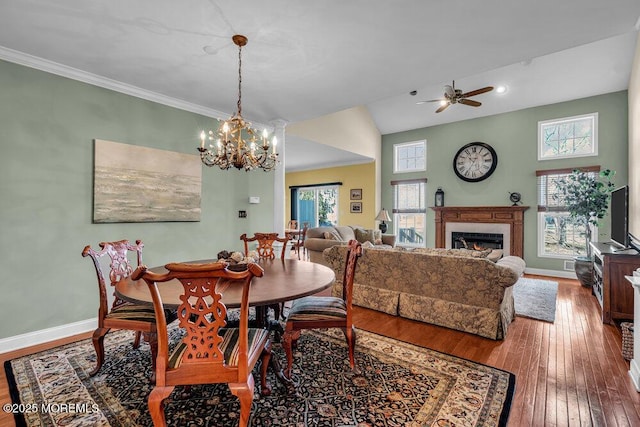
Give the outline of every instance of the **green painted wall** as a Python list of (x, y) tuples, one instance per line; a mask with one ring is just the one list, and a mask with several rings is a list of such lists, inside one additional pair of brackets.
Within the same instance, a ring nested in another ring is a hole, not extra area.
[[(628, 118), (627, 91), (613, 93), (476, 119), (385, 135), (382, 140), (382, 206), (392, 206), (392, 195), (391, 180), (427, 177), (427, 205), (433, 206), (434, 191), (441, 186), (445, 192), (445, 206), (496, 206), (509, 205), (509, 192), (521, 192), (523, 204), (531, 208), (525, 212), (525, 259), (529, 268), (562, 270), (562, 260), (537, 257), (537, 225), (536, 170), (595, 165), (616, 170), (616, 185), (627, 184), (628, 170)], [(537, 127), (538, 121), (584, 114), (599, 112), (599, 156), (582, 158), (547, 161), (537, 161)], [(474, 141), (486, 142), (496, 149), (499, 161), (497, 168), (491, 177), (478, 183), (467, 183), (457, 178), (452, 169), (453, 156), (461, 146)], [(407, 174), (393, 174), (393, 144), (427, 139), (427, 172)], [(427, 246), (435, 246), (433, 210), (428, 209), (427, 219), (428, 229)], [(599, 230), (599, 240), (603, 241), (608, 239), (609, 224), (606, 218)], [(456, 114), (453, 109), (441, 114)]]
[[(93, 164), (93, 138), (102, 139), (186, 153), (195, 154), (200, 129), (214, 127), (212, 119), (0, 60), (0, 205), (1, 241), (0, 268), (2, 272), (0, 308), (0, 339), (95, 317), (97, 313), (98, 296), (95, 275), (91, 261), (80, 256), (86, 244), (96, 245), (103, 240), (142, 239), (145, 244), (144, 258), (147, 265), (158, 265), (170, 262), (214, 257), (221, 249), (242, 249), (239, 235), (273, 228), (273, 173), (232, 171), (203, 167), (202, 198), (202, 218), (200, 222), (184, 223), (150, 223), (92, 224)], [(261, 197), (261, 204), (248, 205), (249, 195)], [(248, 210), (248, 219), (239, 219), (237, 210)]]

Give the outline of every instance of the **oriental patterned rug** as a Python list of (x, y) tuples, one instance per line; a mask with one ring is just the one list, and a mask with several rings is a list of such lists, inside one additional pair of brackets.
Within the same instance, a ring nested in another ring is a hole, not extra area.
[[(363, 331), (358, 331), (356, 358), (357, 372), (350, 370), (343, 334), (338, 330), (303, 332), (295, 356), (295, 378), (299, 385), (293, 394), (270, 373), (269, 379), (273, 389), (272, 396), (260, 396), (258, 374), (254, 373), (256, 388), (250, 424), (254, 426), (493, 426), (506, 425), (515, 386), (515, 376), (508, 372)], [(150, 373), (149, 349), (146, 343), (136, 350), (132, 348), (133, 335), (126, 330), (107, 335), (105, 342), (106, 361), (98, 375), (92, 378), (87, 373), (94, 367), (95, 355), (90, 339), (6, 362), (5, 366), (19, 426), (152, 426), (145, 401), (152, 387), (148, 380)], [(225, 385), (193, 386), (188, 397), (178, 387), (166, 402), (166, 418), (170, 426), (236, 426), (240, 405)], [(278, 343), (273, 344), (273, 356), (284, 360), (283, 352)], [(174, 342), (179, 339), (174, 329), (171, 337)]]

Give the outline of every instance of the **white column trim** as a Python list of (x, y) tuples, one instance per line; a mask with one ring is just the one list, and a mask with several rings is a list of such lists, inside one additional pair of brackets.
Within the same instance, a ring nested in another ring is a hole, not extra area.
[(274, 172), (274, 184), (273, 227), (274, 231), (280, 235), (284, 235), (286, 213), (285, 180), (286, 150), (285, 128), (288, 122), (280, 118), (269, 123), (274, 126), (274, 135), (277, 139), (277, 148), (279, 163)]

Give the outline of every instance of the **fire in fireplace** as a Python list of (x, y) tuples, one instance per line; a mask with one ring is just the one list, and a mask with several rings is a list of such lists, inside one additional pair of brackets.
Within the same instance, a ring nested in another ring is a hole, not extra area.
[(503, 234), (493, 233), (456, 232), (452, 232), (452, 245), (454, 249), (458, 249), (462, 248), (479, 250), (491, 248), (492, 249), (503, 249)]

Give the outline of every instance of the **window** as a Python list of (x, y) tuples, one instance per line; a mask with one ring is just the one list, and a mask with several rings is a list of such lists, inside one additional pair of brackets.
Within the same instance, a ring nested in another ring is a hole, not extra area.
[(585, 115), (559, 119), (538, 122), (538, 160), (592, 156), (598, 155), (597, 132), (598, 113), (594, 113)]
[(312, 186), (291, 187), (292, 200), (291, 209), (291, 219), (296, 219), (298, 224), (308, 223), (310, 227), (329, 226), (333, 226), (338, 225), (338, 199), (340, 182), (330, 184), (320, 184)]
[(426, 208), (425, 195), (426, 179), (417, 179), (419, 180), (393, 181), (390, 183), (394, 188), (394, 201), (393, 216), (394, 234), (397, 236), (396, 241), (397, 246), (416, 247), (426, 247)]
[[(584, 225), (574, 223), (569, 216), (567, 209), (563, 204), (563, 200), (559, 197), (558, 182), (569, 175), (573, 169), (558, 169), (554, 170), (544, 170), (536, 172), (538, 189), (538, 256), (543, 257), (570, 258), (581, 255), (586, 255), (586, 230)], [(588, 173), (598, 174), (600, 169), (599, 165), (579, 169)], [(596, 231), (591, 235), (596, 236)]]
[(418, 141), (399, 144), (394, 144), (394, 173), (401, 173), (421, 171), (426, 171), (426, 141), (422, 140), (423, 141)]

